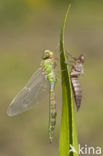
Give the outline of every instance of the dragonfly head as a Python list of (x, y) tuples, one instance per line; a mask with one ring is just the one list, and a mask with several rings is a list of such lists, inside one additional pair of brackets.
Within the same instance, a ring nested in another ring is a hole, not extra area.
[(42, 58), (45, 59), (51, 58), (53, 56), (53, 52), (52, 52), (49, 50), (44, 50), (44, 53)]
[(79, 57), (80, 62), (84, 63), (85, 58), (85, 54), (81, 54)]

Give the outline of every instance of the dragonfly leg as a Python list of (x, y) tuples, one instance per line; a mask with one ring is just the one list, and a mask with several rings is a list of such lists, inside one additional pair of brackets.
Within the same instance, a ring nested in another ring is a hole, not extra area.
[(67, 69), (63, 69), (61, 70), (57, 70), (56, 74), (61, 72), (65, 72), (66, 70)]
[(74, 66), (68, 62), (65, 61), (64, 63), (70, 66)]
[(73, 64), (74, 63), (76, 62), (74, 60), (70, 60), (69, 56), (67, 56), (68, 62)]
[(66, 50), (66, 54), (68, 58), (70, 56), (75, 62), (77, 59), (77, 58), (73, 56)]

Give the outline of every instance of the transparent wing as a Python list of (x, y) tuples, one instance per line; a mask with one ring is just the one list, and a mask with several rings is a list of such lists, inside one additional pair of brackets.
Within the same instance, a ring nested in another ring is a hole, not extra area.
[(40, 102), (49, 92), (49, 83), (47, 79), (46, 81), (46, 79), (43, 73), (42, 74), (42, 69), (40, 68), (37, 72), (36, 71), (23, 89), (22, 89), (12, 101), (8, 108), (8, 113), (7, 111), (8, 116), (14, 116), (18, 114), (26, 111), (32, 108), (35, 104), (40, 103)]

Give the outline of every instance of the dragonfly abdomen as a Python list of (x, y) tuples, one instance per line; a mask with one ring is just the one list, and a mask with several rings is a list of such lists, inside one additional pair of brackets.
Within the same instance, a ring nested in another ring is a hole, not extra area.
[(56, 85), (55, 70), (54, 65), (55, 63), (54, 58), (49, 58), (49, 60), (47, 56), (47, 59), (44, 60), (43, 69), (45, 71), (45, 75), (47, 78), (49, 82), (50, 86), (50, 90), (49, 95), (50, 93), (49, 104), (49, 129), (48, 131), (49, 135), (50, 143), (52, 143), (54, 128), (55, 130), (56, 120), (56, 108), (55, 93), (55, 83)]
[(50, 102), (49, 115), (49, 134), (50, 142), (52, 142), (53, 137), (53, 133), (56, 123), (56, 107), (55, 94), (55, 82), (53, 83), (51, 83), (50, 90)]
[(73, 90), (75, 100), (77, 108), (77, 112), (79, 110), (81, 102), (82, 97), (82, 93), (80, 85), (78, 78), (79, 77), (71, 77), (72, 88)]

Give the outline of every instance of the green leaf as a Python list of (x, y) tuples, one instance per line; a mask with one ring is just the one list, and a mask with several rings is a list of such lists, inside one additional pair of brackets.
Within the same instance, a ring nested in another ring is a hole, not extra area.
[[(74, 110), (73, 105), (73, 101), (72, 90), (70, 78), (69, 71), (70, 71), (68, 66), (64, 63), (67, 62), (67, 61), (65, 53), (64, 44), (64, 32), (67, 19), (68, 16), (70, 11), (71, 5), (70, 3), (68, 7), (68, 8), (64, 21), (61, 31), (60, 42), (60, 54), (61, 52), (60, 59), (61, 68), (62, 86), (62, 109), (61, 126), (60, 134), (59, 147), (59, 152), (60, 156), (78, 156), (78, 147), (77, 135), (75, 123)], [(71, 148), (70, 147), (71, 144), (73, 147), (77, 152), (77, 153), (73, 152), (69, 152)]]

